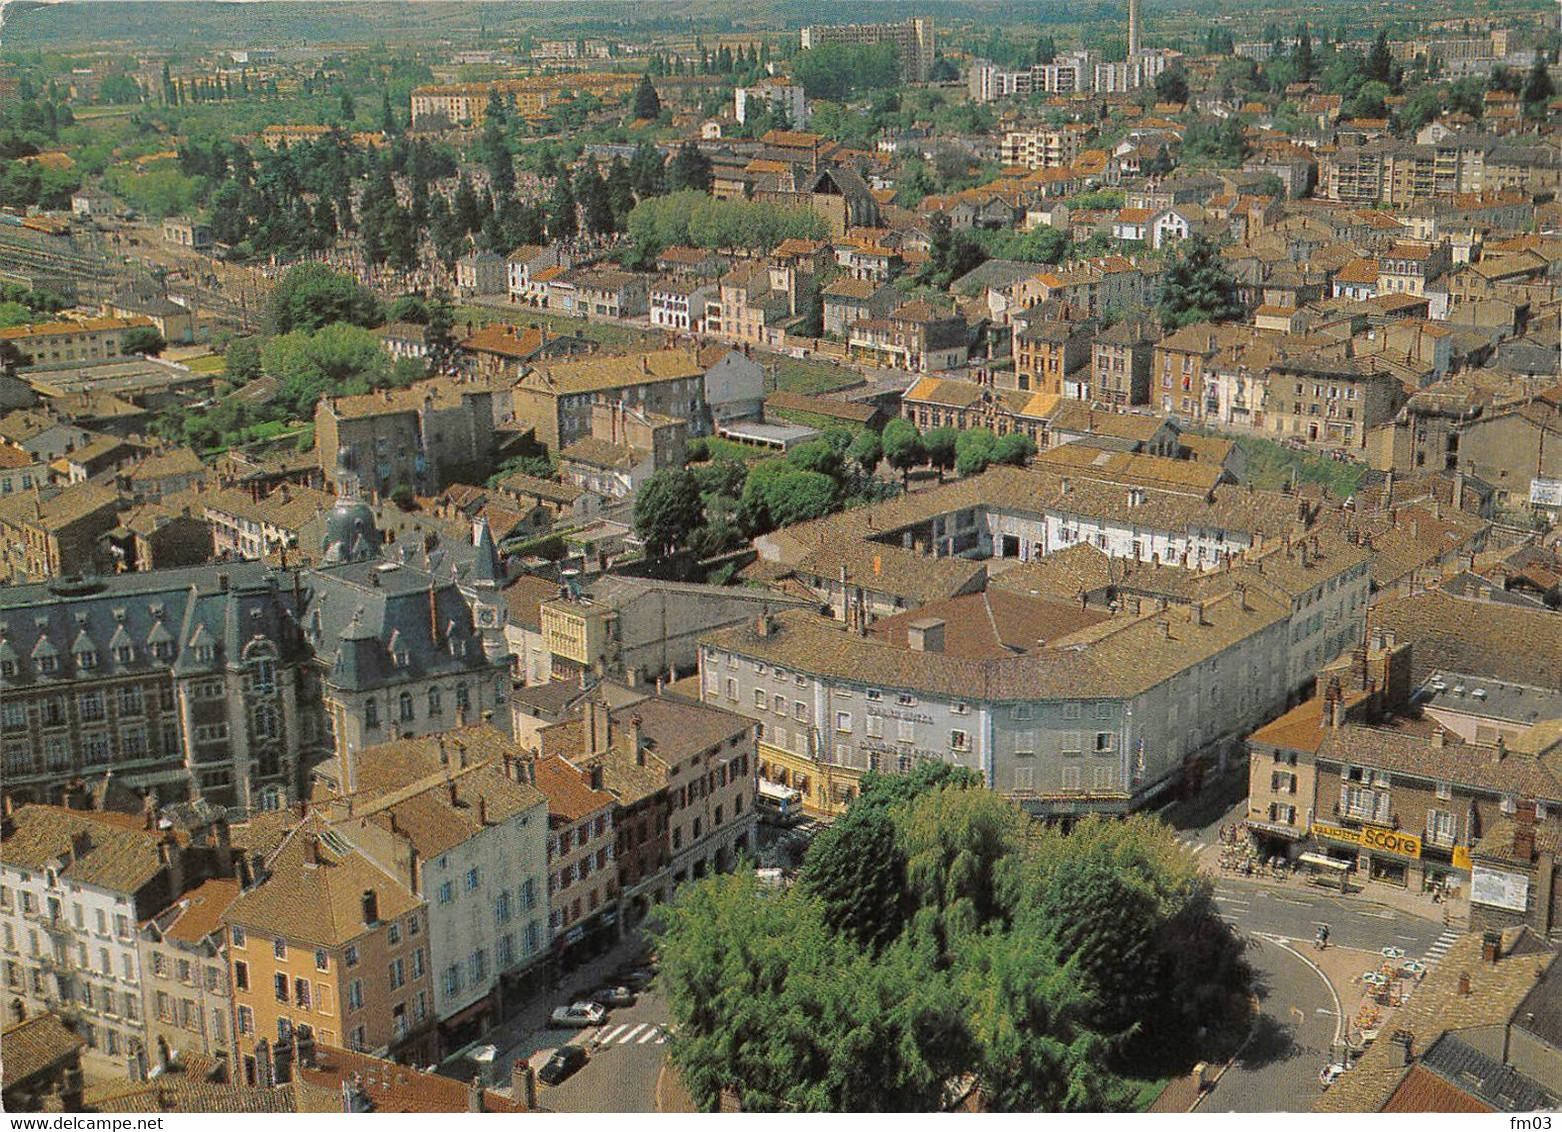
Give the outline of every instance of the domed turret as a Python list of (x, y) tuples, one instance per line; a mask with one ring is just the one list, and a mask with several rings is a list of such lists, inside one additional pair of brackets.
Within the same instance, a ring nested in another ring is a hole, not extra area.
[(372, 508), (361, 499), (353, 452), (350, 446), (343, 446), (340, 450), (334, 475), (337, 483), (338, 497), (327, 518), (322, 543), (323, 560), (329, 564), (356, 561), (372, 558), (378, 554), (382, 540)]

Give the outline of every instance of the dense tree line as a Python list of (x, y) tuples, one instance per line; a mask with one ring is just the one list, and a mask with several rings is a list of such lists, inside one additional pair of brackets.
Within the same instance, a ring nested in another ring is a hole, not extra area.
[(939, 1111), (973, 1085), (991, 1111), (1112, 1111), (1132, 1104), (1129, 1073), (1181, 1070), (1205, 1052), (1208, 1032), (1224, 1032), (1244, 1016), (1249, 975), (1237, 936), (1216, 917), (1210, 885), (1178, 854), (1167, 830), (1152, 819), (1085, 819), (1069, 834), (1035, 826), (1011, 802), (981, 787), (974, 772), (930, 761), (908, 776), (865, 775), (861, 796), (809, 849), (795, 887), (762, 892), (749, 871), (694, 883), (668, 910), (658, 941), (665, 989), (679, 1037), (671, 1056), (699, 1107), (714, 1111), (724, 1090), (734, 1090), (746, 1111)]

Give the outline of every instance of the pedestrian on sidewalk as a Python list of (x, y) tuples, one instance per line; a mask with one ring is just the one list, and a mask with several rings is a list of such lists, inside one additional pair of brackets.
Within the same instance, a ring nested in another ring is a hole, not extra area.
[(1330, 931), (1328, 924), (1321, 924), (1318, 929), (1317, 936), (1316, 945), (1319, 950), (1326, 950), (1327, 948)]

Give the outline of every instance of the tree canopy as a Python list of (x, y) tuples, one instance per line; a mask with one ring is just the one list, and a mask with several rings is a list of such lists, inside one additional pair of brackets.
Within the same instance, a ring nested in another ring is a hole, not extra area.
[(1213, 244), (1203, 236), (1195, 236), (1187, 240), (1166, 271), (1158, 313), (1163, 326), (1170, 331), (1198, 322), (1238, 317), (1243, 311), (1237, 299), (1235, 280), (1222, 262)]
[(700, 1108), (714, 1110), (724, 1089), (735, 1089), (747, 1111), (926, 1111), (943, 1109), (973, 1083), (992, 1111), (1112, 1111), (1129, 1105), (1128, 1069), (1178, 1072), (1202, 1054), (1205, 1029), (1222, 1031), (1245, 1015), (1249, 976), (1236, 935), (1214, 915), (1210, 885), (1176, 851), (1168, 829), (1151, 818), (1085, 819), (1069, 834), (1037, 827), (1012, 803), (983, 787), (974, 771), (928, 761), (908, 775), (865, 774), (859, 799), (811, 846), (792, 889), (761, 891), (749, 871), (700, 881), (682, 890), (657, 938), (670, 1010), (679, 1031), (672, 1058)]
[(321, 264), (305, 263), (289, 269), (278, 282), (271, 295), (268, 311), (270, 324), (276, 334), (286, 334), (295, 330), (316, 330), (333, 323), (347, 323), (362, 327), (378, 327), (384, 320), (383, 306), (373, 292), (357, 283), (351, 276), (333, 271)]

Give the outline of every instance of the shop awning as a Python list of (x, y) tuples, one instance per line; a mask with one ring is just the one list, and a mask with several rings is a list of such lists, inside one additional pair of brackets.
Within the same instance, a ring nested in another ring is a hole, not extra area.
[(1349, 862), (1332, 859), (1322, 854), (1307, 852), (1299, 856), (1298, 861), (1303, 864), (1340, 871), (1348, 871), (1351, 867)]

